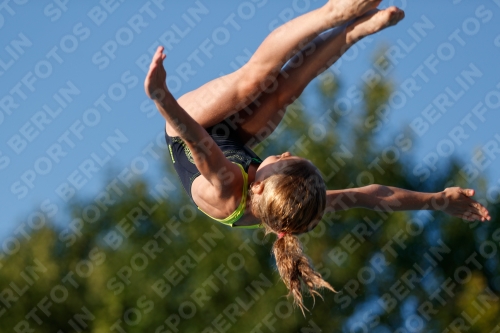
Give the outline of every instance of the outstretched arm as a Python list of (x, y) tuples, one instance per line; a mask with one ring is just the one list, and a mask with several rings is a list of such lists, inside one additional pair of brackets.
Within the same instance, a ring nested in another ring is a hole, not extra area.
[(408, 210), (439, 210), (460, 218), (471, 221), (478, 220), (484, 221), (490, 219), (489, 213), (485, 207), (471, 198), (474, 194), (474, 190), (456, 187), (448, 188), (443, 191), (435, 193), (430, 193), (416, 192), (394, 187), (373, 184), (365, 187), (340, 190), (331, 190), (327, 191), (327, 206), (335, 211), (339, 211), (357, 207), (380, 211), (388, 212)]
[(200, 172), (213, 186), (219, 196), (223, 197), (233, 192), (230, 187), (236, 184), (229, 181), (234, 179), (234, 175), (240, 174), (240, 170), (236, 165), (227, 160), (220, 149), (204, 128), (193, 119), (177, 102), (168, 90), (166, 83), (166, 72), (163, 66), (163, 62), (166, 57), (163, 53), (163, 47), (159, 47), (153, 57), (152, 62), (144, 83), (146, 93), (154, 102), (159, 111), (168, 123), (183, 140), (191, 151), (195, 164)]

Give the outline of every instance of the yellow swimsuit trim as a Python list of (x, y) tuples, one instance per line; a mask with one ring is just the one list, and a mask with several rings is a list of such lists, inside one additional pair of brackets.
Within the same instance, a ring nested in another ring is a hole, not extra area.
[(242, 198), (240, 203), (238, 207), (231, 215), (224, 219), (218, 219), (211, 216), (202, 210), (198, 206), (198, 209), (206, 215), (214, 220), (229, 226), (234, 227), (246, 229), (252, 229), (259, 228), (260, 224), (248, 226), (233, 226), (233, 224), (239, 220), (243, 216), (245, 212), (247, 198), (248, 192), (248, 176), (243, 167), (239, 163), (234, 163), (240, 167), (243, 176), (244, 182), (243, 187)]

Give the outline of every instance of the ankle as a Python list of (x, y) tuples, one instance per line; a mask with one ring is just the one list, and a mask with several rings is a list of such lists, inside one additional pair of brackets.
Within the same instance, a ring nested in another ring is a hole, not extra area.
[(351, 23), (346, 26), (346, 40), (347, 44), (351, 45), (367, 36), (360, 33), (359, 33), (358, 29), (356, 29), (356, 25), (355, 23)]
[(322, 10), (322, 17), (325, 17), (323, 30), (327, 30), (346, 23), (349, 19), (345, 12), (341, 11), (333, 5), (331, 1), (330, 1), (319, 9)]

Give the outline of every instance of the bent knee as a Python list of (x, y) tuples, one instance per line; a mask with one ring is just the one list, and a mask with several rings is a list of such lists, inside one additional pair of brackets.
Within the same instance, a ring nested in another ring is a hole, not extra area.
[(272, 90), (276, 90), (278, 87), (277, 77), (277, 73), (270, 73), (265, 70), (261, 66), (255, 65), (248, 65), (241, 68), (239, 72), (238, 79), (238, 84), (240, 93), (244, 96), (254, 96), (258, 95), (263, 92), (272, 93)]

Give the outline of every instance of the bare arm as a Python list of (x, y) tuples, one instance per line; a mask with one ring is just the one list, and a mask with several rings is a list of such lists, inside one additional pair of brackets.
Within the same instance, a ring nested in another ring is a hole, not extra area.
[(163, 65), (163, 61), (166, 57), (163, 53), (163, 47), (159, 47), (153, 57), (149, 72), (145, 80), (145, 89), (146, 93), (154, 102), (159, 111), (165, 119), (175, 130), (183, 140), (191, 151), (195, 164), (200, 172), (214, 187), (218, 192), (221, 197), (230, 196), (233, 192), (231, 186), (236, 185), (232, 181), (236, 175), (240, 174), (239, 167), (227, 160), (220, 149), (204, 128), (197, 123), (177, 102), (168, 90), (166, 84), (166, 73)]
[(474, 194), (474, 190), (467, 189), (467, 190), (456, 187), (448, 188), (441, 192), (431, 193), (416, 192), (394, 187), (373, 184), (365, 187), (340, 190), (331, 190), (327, 191), (327, 207), (336, 211), (346, 210), (352, 208), (365, 208), (378, 211), (388, 212), (410, 210), (441, 210), (453, 216), (472, 221), (477, 220), (485, 221), (491, 219), (486, 208), (471, 198)]

